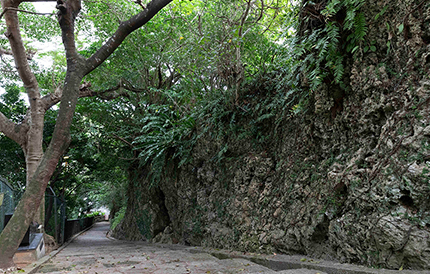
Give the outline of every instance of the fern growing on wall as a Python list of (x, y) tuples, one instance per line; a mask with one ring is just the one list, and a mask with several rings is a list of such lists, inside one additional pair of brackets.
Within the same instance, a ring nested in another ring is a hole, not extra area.
[(301, 17), (300, 24), (292, 25), (297, 31), (297, 34), (285, 40), (285, 45), (290, 52), (287, 58), (292, 58), (294, 61), (288, 60), (290, 70), (279, 87), (283, 89), (290, 89), (286, 97), (292, 98), (289, 102), (294, 102), (291, 110), (294, 114), (303, 110), (309, 94), (318, 89), (323, 82), (338, 85), (345, 90), (346, 87), (344, 82), (345, 68), (345, 56), (349, 54), (354, 54), (359, 53), (367, 32), (366, 20), (364, 14), (360, 10), (364, 2), (363, 0), (331, 0), (324, 4), (324, 2), (316, 3), (309, 1), (304, 1), (304, 4), (297, 11), (297, 17)]
[(175, 110), (172, 105), (152, 105), (148, 107), (148, 114), (140, 120), (143, 125), (140, 131), (140, 136), (136, 137), (134, 141), (137, 150), (141, 151), (139, 157), (142, 165), (150, 165), (150, 174), (148, 174), (150, 178), (151, 186), (156, 186), (159, 182), (164, 174), (169, 163), (178, 160), (180, 166), (189, 160), (190, 151), (192, 148), (193, 139), (188, 138), (195, 126), (195, 121), (193, 117), (188, 115), (180, 115), (180, 110)]

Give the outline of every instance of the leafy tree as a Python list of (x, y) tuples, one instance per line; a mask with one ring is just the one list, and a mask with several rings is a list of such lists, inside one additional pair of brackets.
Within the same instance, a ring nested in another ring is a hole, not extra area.
[[(98, 67), (118, 48), (128, 35), (144, 25), (172, 0), (154, 0), (148, 3), (145, 7), (136, 5), (135, 14), (118, 24), (112, 23), (114, 32), (104, 43), (100, 43), (90, 55), (84, 56), (78, 52), (75, 37), (75, 27), (81, 8), (81, 0), (57, 0), (58, 20), (67, 62), (67, 67), (64, 80), (55, 90), (49, 90), (47, 94), (43, 95), (42, 88), (28, 60), (32, 58), (31, 51), (26, 45), (21, 34), (21, 27), (18, 18), (18, 14), (26, 1), (20, 0), (1, 0), (2, 10), (1, 15), (6, 24), (6, 34), (9, 44), (2, 44), (2, 52), (12, 53), (17, 72), (10, 68), (11, 77), (18, 74), (28, 96), (30, 106), (29, 106), (26, 117), (20, 122), (16, 122), (7, 117), (4, 113), (0, 113), (0, 131), (21, 146), (26, 160), (26, 185), (25, 192), (17, 207), (14, 215), (0, 236), (0, 269), (9, 269), (14, 267), (13, 256), (28, 226), (41, 202), (47, 185), (57, 165), (58, 161), (66, 150), (70, 142), (70, 128), (78, 97), (89, 96), (90, 92), (88, 85), (82, 84), (83, 78)], [(43, 151), (43, 125), (46, 111), (59, 102), (60, 104), (55, 126), (50, 142), (47, 148)], [(35, 31), (30, 28), (25, 33), (32, 33), (36, 39), (46, 39), (46, 32)], [(122, 4), (130, 6), (130, 2), (123, 1)], [(53, 29), (53, 25), (47, 25), (49, 29)]]

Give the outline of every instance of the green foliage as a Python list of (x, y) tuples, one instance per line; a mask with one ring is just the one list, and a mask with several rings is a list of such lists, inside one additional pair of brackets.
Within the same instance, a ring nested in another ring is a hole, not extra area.
[(151, 185), (156, 185), (160, 180), (166, 165), (174, 160), (178, 159), (179, 162), (178, 167), (187, 162), (190, 155), (190, 151), (192, 147), (192, 142), (188, 139), (195, 127), (195, 122), (193, 117), (189, 116), (185, 116), (181, 117), (179, 112), (174, 109), (173, 105), (153, 105), (148, 107), (148, 113), (141, 121), (143, 126), (138, 137), (136, 137), (133, 143), (136, 144), (136, 148), (140, 151), (139, 157), (142, 165), (151, 164), (151, 170), (150, 174), (151, 178)]
[[(350, 20), (351, 24), (351, 28), (347, 29), (349, 30), (353, 29), (353, 31), (347, 38), (348, 43), (347, 46), (347, 52), (351, 52), (354, 53), (361, 47), (364, 40), (364, 38), (367, 32), (367, 27), (365, 18), (363, 13), (359, 13), (354, 17), (354, 21)], [(352, 23), (353, 21), (354, 23), (353, 25)]]
[[(267, 7), (262, 7), (260, 2), (251, 4), (246, 17), (248, 1), (200, 1), (174, 1), (169, 9), (164, 10), (140, 30), (130, 36), (114, 54), (95, 72), (85, 79), (101, 90), (109, 88), (124, 80), (141, 90), (137, 92), (126, 92), (126, 96), (109, 102), (88, 99), (82, 100), (78, 110), (96, 124), (100, 125), (101, 138), (108, 138), (115, 146), (108, 153), (117, 157), (131, 147), (134, 152), (123, 158), (135, 159), (136, 153), (141, 165), (150, 165), (149, 175), (152, 185), (156, 185), (171, 165), (180, 166), (190, 161), (191, 151), (197, 139), (203, 134), (211, 132), (219, 140), (231, 134), (244, 136), (252, 134), (248, 130), (241, 130), (236, 123), (239, 118), (229, 115), (240, 108), (234, 106), (238, 88), (256, 75), (262, 75), (274, 69), (277, 56), (282, 47), (272, 40), (279, 35), (281, 23), (278, 14), (286, 14), (285, 10), (276, 7), (290, 7), (289, 1), (278, 1)], [(87, 3), (88, 7), (86, 11), (90, 20), (97, 20), (94, 25), (97, 31), (82, 29), (83, 32), (90, 32), (101, 39), (83, 44), (80, 53), (86, 56), (94, 52), (108, 33), (112, 33), (111, 17), (122, 17), (115, 8), (107, 9), (106, 5), (101, 3)], [(249, 127), (254, 129), (264, 121), (264, 117)], [(127, 3), (124, 13), (133, 12), (133, 8)], [(223, 157), (225, 149), (218, 153), (219, 158)], [(266, 9), (267, 16), (263, 16), (262, 8)], [(202, 128), (203, 132), (197, 133), (196, 128)], [(240, 118), (245, 117), (247, 113), (243, 112)]]
[[(307, 0), (302, 8), (296, 7), (296, 14), (300, 19), (288, 21), (289, 25), (285, 33), (285, 43), (286, 51), (283, 55), (284, 68), (281, 70), (284, 76), (280, 81), (277, 88), (284, 92), (284, 103), (288, 103), (293, 114), (307, 109), (306, 105), (308, 95), (320, 87), (323, 82), (338, 85), (343, 89), (347, 88), (344, 81), (345, 65), (345, 55), (350, 54), (357, 54), (362, 47), (367, 30), (365, 18), (360, 9), (364, 2), (363, 0), (351, 0), (345, 1), (333, 0), (327, 2), (326, 6), (321, 9)], [(297, 35), (290, 35), (289, 27), (299, 30)], [(318, 18), (311, 15), (312, 12), (321, 14)]]
[[(21, 147), (3, 134), (0, 134), (0, 156), (2, 160), (0, 162), (0, 175), (8, 180), (16, 190), (21, 190), (24, 185), (26, 180), (25, 173), (25, 157)], [(22, 89), (13, 84), (13, 85), (5, 85), (5, 93), (0, 95), (0, 111), (9, 119), (18, 123), (22, 121), (25, 117), (27, 107), (24, 100), (20, 98)]]
[[(59, 37), (61, 35), (57, 20), (56, 21), (55, 11), (52, 11), (52, 15), (41, 16), (33, 14), (18, 12), (19, 20), (21, 28), (24, 30), (24, 37), (35, 40), (39, 42), (51, 42), (52, 37), (56, 36)], [(29, 11), (36, 12), (34, 6), (30, 3), (23, 3), (20, 5), (20, 9)]]
[(125, 207), (122, 207), (115, 215), (111, 220), (111, 230), (114, 230), (117, 225), (123, 220), (125, 215), (126, 209)]
[(23, 89), (14, 84), (4, 86), (6, 92), (0, 95), (0, 111), (9, 119), (15, 122), (21, 122), (24, 118), (26, 113), (27, 107), (24, 100), (19, 97), (23, 94)]
[[(313, 2), (306, 0), (304, 7), (287, 0), (272, 1), (264, 4), (260, 1), (226, 0), (216, 1), (196, 0), (192, 1), (174, 1), (143, 27), (128, 37), (121, 46), (95, 71), (84, 80), (92, 83), (92, 88), (102, 94), (97, 98), (80, 99), (72, 131), (72, 144), (57, 168), (58, 174), (51, 183), (52, 189), (68, 200), (69, 215), (78, 215), (90, 208), (99, 205), (113, 206), (113, 201), (125, 201), (125, 183), (130, 175), (126, 172), (136, 162), (148, 166), (151, 185), (155, 186), (172, 166), (179, 167), (191, 161), (190, 156), (194, 145), (201, 136), (210, 136), (218, 145), (218, 151), (214, 152), (213, 159), (218, 162), (231, 156), (227, 139), (246, 140), (259, 147), (267, 146), (271, 134), (268, 125), (290, 115), (306, 111), (310, 93), (318, 88), (324, 82), (333, 83), (344, 88), (345, 69), (344, 55), (360, 53), (367, 29), (365, 18), (360, 11), (363, 0), (331, 0), (318, 12), (321, 16), (318, 27), (310, 24), (312, 17), (299, 12), (312, 7)], [(78, 52), (88, 58), (114, 32), (121, 21), (142, 9), (132, 1), (118, 0), (109, 2), (85, 1), (76, 26)], [(49, 68), (39, 67), (35, 64), (37, 78), (44, 93), (51, 92), (64, 80), (65, 55), (57, 51), (44, 52), (40, 57), (52, 59), (54, 65)], [(32, 26), (32, 16), (21, 18), (30, 38), (45, 41), (57, 36), (52, 27), (53, 17), (45, 17)], [(44, 132), (45, 141), (49, 141), (55, 122), (56, 111), (49, 111), (47, 115)], [(6, 93), (16, 102), (13, 112), (18, 114), (13, 119), (21, 120), (26, 109), (17, 100), (17, 90)], [(126, 83), (135, 90), (122, 88), (112, 91), (120, 83)], [(104, 100), (110, 96), (115, 100)]]

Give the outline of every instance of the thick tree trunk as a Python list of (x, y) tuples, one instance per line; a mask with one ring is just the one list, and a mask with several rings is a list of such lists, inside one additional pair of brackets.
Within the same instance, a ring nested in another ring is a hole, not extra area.
[[(45, 111), (43, 108), (39, 97), (36, 103), (33, 103), (35, 110), (31, 112), (31, 121), (29, 124), (29, 129), (27, 138), (28, 142), (28, 146), (24, 152), (26, 157), (26, 169), (27, 173), (26, 180), (26, 185), (28, 185), (36, 170), (40, 162), (43, 155), (43, 146), (42, 148), (43, 135), (44, 117)], [(44, 221), (45, 207), (42, 202), (38, 209), (38, 213), (34, 216), (33, 221), (34, 221), (42, 225)]]
[[(58, 162), (59, 158), (65, 150), (69, 142), (69, 129), (72, 119), (79, 91), (79, 86), (83, 76), (75, 73), (77, 60), (74, 59), (68, 60), (68, 68), (70, 68), (67, 74), (68, 83), (64, 89), (69, 94), (63, 98), (67, 100), (67, 104), (62, 103), (60, 107), (60, 112), (57, 122), (52, 141), (44, 156), (42, 148), (44, 115), (46, 111), (43, 100), (41, 100), (37, 81), (30, 69), (25, 56), (25, 50), (19, 30), (17, 12), (14, 10), (8, 10), (4, 16), (8, 27), (6, 35), (9, 38), (14, 56), (16, 66), (26, 88), (30, 103), (29, 116), (27, 122), (27, 129), (24, 141), (20, 143), (26, 156), (27, 179), (26, 190), (17, 207), (12, 218), (0, 236), (0, 269), (10, 269), (14, 267), (13, 256), (24, 236), (31, 221), (35, 218), (41, 222), (43, 221), (43, 211), (38, 210), (43, 200), (45, 190), (51, 176)], [(21, 1), (3, 0), (2, 3), (3, 10), (18, 7)]]
[[(43, 148), (42, 144), (43, 140), (43, 132), (45, 111), (40, 97), (40, 92), (38, 91), (34, 93), (36, 94), (36, 98), (30, 98), (30, 92), (28, 99), (33, 101), (30, 107), (30, 114), (31, 118), (29, 124), (29, 128), (27, 136), (27, 145), (24, 151), (26, 158), (26, 170), (27, 174), (26, 179), (26, 185), (27, 187), (36, 170), (39, 165), (43, 155)], [(38, 208), (38, 213), (33, 217), (32, 221), (43, 224), (44, 220), (45, 208), (43, 201)]]

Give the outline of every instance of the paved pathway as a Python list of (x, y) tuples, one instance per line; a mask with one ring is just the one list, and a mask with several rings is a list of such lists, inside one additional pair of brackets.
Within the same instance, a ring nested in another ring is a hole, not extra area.
[[(269, 255), (247, 254), (239, 252), (196, 247), (190, 247), (178, 245), (161, 245), (142, 242), (119, 241), (106, 238), (106, 234), (109, 228), (109, 223), (95, 223), (92, 229), (79, 236), (49, 260), (43, 258), (41, 262), (48, 260), (37, 269), (38, 262), (34, 267), (25, 270), (26, 273), (61, 273), (94, 274), (140, 273), (147, 274), (244, 274), (248, 273), (279, 274), (397, 274), (400, 271), (366, 268), (366, 267), (305, 258), (301, 255)], [(401, 274), (429, 274), (429, 271), (421, 271), (403, 270)], [(259, 262), (259, 265), (250, 261)]]
[(275, 271), (247, 260), (238, 258), (221, 260), (207, 253), (201, 252), (192, 252), (191, 248), (178, 245), (163, 246), (150, 244), (143, 242), (135, 242), (111, 240), (105, 236), (110, 224), (106, 223), (96, 223), (93, 228), (73, 240), (69, 245), (40, 267), (36, 273), (79, 273), (83, 274), (90, 273), (108, 274), (123, 273), (180, 274), (223, 274), (244, 273), (284, 274), (288, 273), (295, 274), (324, 274), (324, 272), (313, 270), (301, 269), (281, 271)]

